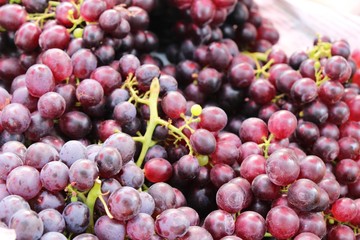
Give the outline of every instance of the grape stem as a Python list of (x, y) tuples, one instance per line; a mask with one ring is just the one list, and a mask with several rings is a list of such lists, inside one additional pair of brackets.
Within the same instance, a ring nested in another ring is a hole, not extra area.
[(137, 166), (141, 167), (145, 158), (145, 156), (149, 148), (157, 143), (151, 139), (157, 125), (161, 125), (164, 126), (170, 130), (170, 134), (174, 136), (178, 140), (184, 140), (189, 149), (189, 154), (192, 155), (193, 153), (189, 138), (182, 132), (183, 128), (178, 128), (172, 125), (171, 121), (167, 121), (159, 117), (158, 112), (158, 102), (160, 91), (160, 84), (158, 78), (154, 78), (151, 83), (149, 91), (145, 93), (143, 97), (140, 97), (134, 87), (137, 84), (136, 79), (133, 74), (129, 74), (122, 88), (128, 90), (131, 96), (129, 100), (130, 102), (134, 101), (137, 103), (148, 105), (150, 114), (145, 134), (143, 136), (139, 136), (133, 137), (133, 140), (142, 143), (142, 147), (138, 158), (136, 162)]
[[(141, 167), (147, 151), (152, 143), (152, 136), (155, 129), (158, 123), (157, 120), (158, 118), (159, 120), (157, 106), (157, 102), (160, 90), (160, 84), (158, 78), (154, 78), (151, 83), (150, 88), (150, 92), (149, 99), (141, 102), (145, 103), (144, 102), (148, 104), (150, 112), (150, 116), (147, 127), (145, 135), (142, 138), (142, 148), (138, 159), (136, 163), (138, 165), (137, 166)], [(131, 87), (130, 90), (134, 91)], [(142, 100), (144, 99), (138, 98)]]
[(265, 159), (267, 159), (269, 157), (269, 153), (268, 153), (271, 141), (274, 139), (274, 135), (272, 133), (267, 137), (269, 138), (264, 137), (263, 139), (264, 143), (260, 144), (260, 146), (263, 150)]
[(85, 204), (88, 206), (90, 214), (90, 220), (89, 225), (87, 231), (89, 233), (93, 233), (94, 231), (94, 209), (97, 198), (101, 201), (104, 206), (106, 214), (108, 215), (108, 217), (112, 219), (113, 217), (108, 208), (102, 196), (103, 194), (101, 191), (101, 181), (98, 179), (96, 179), (94, 184), (90, 191), (89, 192), (86, 199)]

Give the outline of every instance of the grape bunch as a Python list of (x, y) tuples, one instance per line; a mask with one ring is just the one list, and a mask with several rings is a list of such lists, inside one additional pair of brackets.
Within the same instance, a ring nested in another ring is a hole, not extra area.
[(288, 55), (276, 45), (280, 36), (271, 23), (260, 14), (258, 5), (252, 0), (84, 0), (58, 1), (27, 0), (0, 0), (0, 235), (2, 239), (36, 239), (107, 240), (114, 239), (149, 240), (229, 240), (286, 239), (305, 240), (327, 239), (360, 239), (360, 50), (353, 50), (345, 39), (331, 39), (325, 36), (316, 36), (313, 45)]

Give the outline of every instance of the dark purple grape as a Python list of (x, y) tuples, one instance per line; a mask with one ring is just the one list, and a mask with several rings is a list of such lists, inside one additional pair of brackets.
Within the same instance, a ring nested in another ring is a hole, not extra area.
[(197, 129), (190, 137), (190, 141), (191, 145), (197, 153), (204, 155), (208, 155), (214, 152), (216, 148), (216, 142), (215, 138), (212, 133), (205, 129)]
[(90, 222), (90, 212), (88, 206), (81, 202), (77, 201), (78, 202), (72, 202), (67, 205), (66, 206), (63, 211), (62, 214), (66, 224), (66, 229), (71, 232), (76, 234), (84, 232), (87, 228)]
[(61, 132), (71, 139), (80, 139), (84, 137), (89, 134), (92, 128), (90, 117), (84, 113), (80, 111), (71, 111), (62, 115), (60, 119), (59, 120), (59, 124)]

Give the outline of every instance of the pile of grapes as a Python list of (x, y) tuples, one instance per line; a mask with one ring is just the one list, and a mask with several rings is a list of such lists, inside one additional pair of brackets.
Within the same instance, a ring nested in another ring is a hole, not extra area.
[(352, 51), (346, 40), (314, 35), (314, 45), (288, 55), (276, 46), (279, 35), (273, 24), (260, 14), (258, 5), (252, 0), (0, 0), (0, 235), (2, 240), (18, 239), (68, 240), (212, 240), (242, 240), (279, 239), (312, 240), (320, 239), (343, 240), (360, 239), (360, 69), (360, 51)]

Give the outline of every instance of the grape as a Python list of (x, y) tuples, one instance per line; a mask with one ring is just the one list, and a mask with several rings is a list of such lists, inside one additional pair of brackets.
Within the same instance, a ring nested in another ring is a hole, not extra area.
[(235, 226), (235, 235), (243, 239), (251, 239), (258, 240), (262, 239), (266, 231), (266, 227), (265, 220), (261, 215), (255, 212), (251, 211), (245, 211), (240, 214), (236, 219)]
[(183, 212), (184, 212), (188, 219), (190, 223), (190, 226), (198, 226), (200, 222), (200, 218), (199, 215), (194, 209), (187, 206), (182, 206), (177, 209)]
[(235, 171), (228, 165), (219, 163), (213, 166), (210, 171), (210, 179), (212, 183), (213, 183), (215, 187), (219, 188), (225, 183), (229, 181), (234, 178), (235, 178)]
[(300, 73), (294, 70), (290, 69), (289, 70), (285, 70), (284, 72), (280, 74), (278, 78), (276, 78), (275, 85), (278, 91), (282, 93), (291, 93), (292, 86), (298, 81), (302, 79), (302, 77)]
[(66, 236), (61, 233), (57, 232), (48, 232), (44, 234), (40, 239), (41, 240), (65, 240), (67, 239)]
[(318, 88), (314, 80), (313, 80), (309, 78), (303, 78), (301, 79), (296, 81), (292, 86), (290, 92), (291, 97), (297, 102), (301, 104), (308, 103), (314, 100), (315, 100), (318, 95)]
[(53, 161), (48, 163), (43, 166), (40, 172), (40, 179), (43, 187), (50, 191), (57, 192), (55, 191), (60, 191), (65, 189), (69, 182), (69, 168), (63, 163), (59, 161)]
[(172, 175), (173, 169), (171, 164), (166, 160), (162, 158), (152, 158), (147, 161), (144, 166), (144, 172), (145, 176), (148, 181), (156, 183), (157, 182), (165, 182), (170, 179)]
[(57, 21), (58, 22), (62, 25), (69, 28), (72, 27), (73, 23), (69, 20), (68, 15), (69, 17), (69, 11), (72, 11), (74, 19), (78, 19), (79, 17), (79, 13), (74, 4), (70, 2), (61, 2), (56, 8), (56, 13), (55, 17)]
[(15, 38), (15, 43), (17, 47), (27, 52), (31, 52), (35, 50), (39, 45), (38, 41), (41, 33), (41, 28), (34, 23), (28, 22), (23, 24), (22, 24), (18, 30), (16, 31)]
[(15, 168), (23, 165), (23, 162), (21, 158), (14, 153), (10, 152), (3, 152), (1, 153), (0, 154), (0, 175), (2, 180), (6, 180), (7, 177), (10, 172)]
[(236, 65), (229, 69), (229, 75), (231, 86), (235, 88), (235, 89), (239, 89), (247, 87), (252, 83), (255, 77), (255, 75), (253, 67), (248, 63), (244, 62), (245, 63), (240, 63)]
[(253, 180), (251, 184), (251, 188), (254, 195), (256, 197), (259, 199), (268, 201), (273, 200), (279, 197), (280, 187), (280, 186), (275, 185), (266, 174), (261, 174), (256, 177)]
[(300, 225), (299, 229), (299, 233), (303, 233), (307, 232), (312, 233), (319, 237), (319, 238), (323, 238), (325, 235), (327, 230), (326, 227), (326, 223), (321, 213), (304, 212), (299, 214)]
[(90, 233), (83, 233), (79, 235), (74, 238), (74, 240), (99, 240), (96, 236)]
[(6, 29), (7, 30), (11, 31), (15, 31), (19, 29), (22, 24), (26, 22), (27, 14), (25, 8), (20, 5), (16, 4), (6, 4), (0, 7), (0, 25)]
[(26, 210), (30, 210), (30, 206), (28, 202), (25, 199), (18, 195), (9, 195), (0, 200), (0, 207), (1, 205), (0, 212), (0, 218), (1, 222), (3, 222), (8, 225), (11, 218), (16, 212), (23, 209)]
[(212, 235), (214, 239), (219, 239), (225, 236), (231, 235), (234, 233), (235, 229), (235, 221), (231, 214), (226, 212), (227, 211), (220, 210), (216, 210), (214, 211), (213, 211), (207, 215), (204, 221), (203, 227)]
[(89, 224), (89, 210), (88, 206), (81, 202), (76, 201), (78, 202), (72, 202), (67, 205), (64, 209), (62, 213), (62, 215), (65, 221), (67, 230), (73, 233), (81, 233), (85, 231)]
[(104, 37), (104, 31), (99, 24), (93, 24), (89, 25), (86, 25), (83, 30), (82, 39), (83, 37), (83, 42), (84, 46), (89, 47), (87, 48), (97, 47), (99, 46)]
[(185, 213), (177, 209), (169, 209), (164, 211), (158, 215), (155, 221), (155, 230), (158, 235), (165, 238), (170, 240), (174, 240), (179, 237), (181, 237), (186, 234), (187, 231), (190, 225), (189, 221), (186, 217)]
[(138, 215), (128, 221), (126, 225), (126, 232), (128, 236), (132, 239), (136, 240), (149, 239), (155, 233), (154, 228), (155, 230), (155, 223), (153, 218), (149, 215), (145, 213), (139, 213)]
[(58, 210), (60, 212), (64, 209), (65, 205), (65, 201), (64, 197), (61, 192), (50, 192), (46, 190), (41, 190), (39, 194), (37, 196), (30, 200), (30, 204), (32, 209), (37, 212), (39, 212), (46, 209), (51, 208)]
[(95, 181), (98, 176), (98, 169), (95, 162), (87, 159), (78, 159), (70, 166), (69, 171), (69, 180), (72, 185), (77, 189), (81, 191), (85, 191), (90, 190), (93, 185), (94, 185)]
[(214, 16), (216, 7), (212, 1), (206, 0), (196, 0), (191, 3), (190, 13), (193, 20), (196, 24), (201, 25), (205, 25), (211, 22)]
[(264, 157), (260, 155), (252, 154), (254, 155), (250, 155), (243, 160), (239, 170), (242, 177), (246, 179), (250, 182), (252, 182), (254, 178), (261, 174), (265, 174), (265, 163), (266, 161)]
[(120, 73), (118, 72), (114, 69), (108, 66), (102, 66), (97, 68), (91, 73), (90, 78), (95, 80), (99, 82), (104, 90), (104, 94), (107, 95), (109, 94), (120, 86), (122, 79)]
[(313, 154), (318, 156), (319, 157), (325, 162), (329, 162), (337, 158), (337, 157), (339, 153), (339, 145), (337, 141), (331, 138), (323, 137), (321, 137), (317, 139), (312, 148)]
[(269, 118), (268, 122), (268, 126), (269, 130), (276, 138), (281, 139), (289, 137), (295, 130), (297, 125), (297, 120), (295, 116), (295, 115), (288, 111), (285, 110), (281, 110), (276, 112)]
[(222, 130), (226, 126), (228, 119), (226, 114), (221, 108), (217, 107), (205, 107), (202, 111), (200, 115), (200, 120), (199, 127), (207, 130), (213, 132), (217, 132)]
[(168, 184), (163, 182), (159, 182), (154, 184), (149, 187), (148, 192), (152, 197), (155, 203), (155, 209), (153, 215), (157, 216), (159, 214), (165, 210), (167, 209), (174, 208), (176, 203), (176, 195), (174, 189)]
[(60, 160), (66, 164), (69, 168), (76, 160), (81, 159), (86, 159), (87, 157), (86, 149), (84, 145), (79, 141), (75, 140), (69, 140), (71, 141), (67, 141), (61, 148), (59, 154)]
[(102, 1), (98, 0), (92, 0), (85, 3), (85, 2), (81, 5), (80, 12), (81, 17), (83, 17), (86, 21), (90, 22), (94, 22), (97, 21), (100, 16), (106, 9), (106, 3)]
[(112, 147), (102, 147), (104, 148), (100, 148), (95, 157), (95, 161), (97, 164), (98, 169), (99, 167), (99, 175), (103, 177), (108, 177), (106, 178), (112, 177), (119, 173), (122, 167), (122, 159), (120, 154), (117, 149), (116, 149)]
[(120, 239), (124, 239), (126, 234), (126, 227), (124, 223), (116, 220), (115, 219), (111, 219), (107, 216), (105, 215), (100, 217), (99, 217), (94, 226), (94, 229), (96, 236), (103, 240), (111, 240), (115, 236)]
[(335, 175), (337, 180), (341, 183), (347, 184), (356, 182), (358, 180), (359, 176), (359, 170), (360, 172), (359, 166), (356, 162), (351, 159), (343, 159), (337, 163), (335, 169)]
[(345, 222), (350, 221), (355, 217), (356, 217), (357, 212), (357, 208), (355, 203), (354, 200), (353, 200), (349, 198), (338, 198), (333, 204), (331, 208), (331, 211), (335, 218), (340, 221)]
[(296, 240), (305, 240), (309, 239), (313, 240), (317, 239), (316, 240), (320, 239), (320, 238), (316, 236), (316, 235), (312, 233), (305, 232), (300, 234), (299, 234), (293, 239)]
[(63, 114), (59, 120), (59, 125), (60, 129), (64, 134), (70, 138), (75, 139), (80, 139), (84, 137), (88, 134), (89, 134), (92, 128), (91, 121), (90, 117), (86, 114), (80, 111), (71, 111), (64, 114)]
[(200, 167), (198, 159), (196, 157), (189, 155), (184, 155), (176, 162), (177, 168), (177, 175), (178, 173), (180, 177), (184, 179), (195, 179), (198, 175), (200, 171)]
[(92, 72), (96, 69), (97, 65), (97, 60), (95, 56), (90, 50), (86, 49), (80, 49), (74, 53), (71, 57), (71, 59), (73, 66), (73, 74), (77, 77), (81, 79), (89, 78)]
[(281, 239), (293, 237), (297, 232), (299, 228), (300, 223), (299, 222), (299, 218), (295, 211), (288, 207), (284, 206), (278, 206), (273, 208), (267, 213), (266, 220), (267, 231), (269, 231), (271, 235), (277, 238)]
[(114, 119), (120, 123), (120, 125), (124, 125), (134, 121), (136, 117), (136, 109), (134, 105), (128, 102), (120, 102), (115, 106), (113, 114)]
[(318, 157), (313, 155), (309, 155), (299, 160), (301, 161), (299, 163), (300, 167), (300, 171), (299, 178), (305, 178), (311, 180), (316, 183), (320, 182), (323, 178), (325, 175), (326, 171), (326, 167), (323, 161)]
[(8, 175), (6, 181), (6, 185), (8, 190), (10, 194), (15, 194), (20, 196), (27, 200), (28, 200), (36, 196), (40, 191), (42, 186), (40, 180), (39, 172), (34, 167), (28, 166), (18, 166), (12, 170)]
[(125, 164), (131, 160), (134, 156), (135, 152), (135, 143), (133, 139), (128, 135), (124, 133), (116, 133), (112, 135), (103, 143), (104, 148), (106, 146), (114, 147), (119, 151), (123, 161), (123, 164)]
[(239, 132), (239, 135), (243, 143), (244, 142), (254, 142), (259, 144), (264, 142), (265, 138), (267, 138), (268, 134), (268, 131), (266, 123), (262, 120), (258, 118), (248, 118), (242, 122)]
[[(309, 211), (315, 208), (319, 202), (320, 200), (320, 190), (318, 186), (313, 182), (311, 180), (305, 179), (300, 179), (291, 184), (291, 185), (288, 190), (288, 200), (290, 204), (298, 208), (299, 210), (304, 211)], [(306, 198), (303, 197), (306, 196)]]
[(190, 226), (188, 229), (188, 230), (185, 235), (178, 239), (185, 240), (195, 240), (199, 239), (206, 240), (212, 240), (213, 238), (211, 234), (204, 228), (197, 226)]
[(166, 94), (163, 98), (161, 102), (162, 109), (167, 116), (172, 119), (178, 119), (181, 115), (185, 113), (186, 109), (186, 100), (182, 94), (178, 92), (172, 91)]
[(45, 143), (37, 142), (39, 143), (34, 143), (29, 146), (26, 151), (25, 155), (24, 164), (30, 166), (34, 167), (38, 169), (42, 169), (44, 165), (52, 161), (56, 161), (59, 160), (59, 155), (57, 151), (50, 145)]
[(144, 181), (144, 173), (141, 168), (136, 165), (133, 161), (130, 161), (124, 165), (121, 169), (119, 173), (116, 177), (117, 180), (124, 186), (128, 186), (137, 189), (141, 187), (143, 185)]
[(65, 221), (61, 213), (56, 210), (52, 209), (46, 209), (38, 213), (38, 215), (42, 221), (44, 226), (44, 233), (49, 232), (63, 232), (65, 229)]
[(29, 126), (31, 121), (30, 114), (29, 110), (24, 106), (21, 104), (16, 103), (13, 103), (6, 105), (3, 109), (1, 113), (1, 124), (3, 128), (11, 133), (22, 133), (26, 131)]
[(340, 56), (333, 56), (326, 61), (325, 68), (325, 73), (330, 79), (334, 81), (338, 81), (342, 83), (346, 82), (350, 77), (351, 73), (351, 68), (349, 64), (346, 60), (346, 59)]
[(155, 202), (153, 198), (149, 193), (145, 192), (140, 192), (139, 195), (140, 193), (141, 202), (140, 213), (145, 213), (151, 215), (153, 214), (155, 207)]
[(216, 142), (215, 138), (212, 133), (205, 129), (199, 129), (195, 130), (190, 137), (190, 143), (191, 145), (197, 153), (204, 155), (208, 155), (214, 152), (216, 148)]
[(140, 212), (141, 200), (140, 196), (138, 191), (137, 191), (133, 188), (126, 186), (124, 186), (114, 191), (110, 196), (108, 201), (108, 205), (110, 209), (110, 211), (116, 220), (123, 221), (129, 220), (130, 219), (134, 217)]
[(246, 198), (246, 194), (242, 188), (234, 183), (224, 183), (218, 190), (216, 194), (216, 202), (218, 207), (223, 210), (229, 213), (234, 213), (238, 212), (244, 207)]
[(335, 239), (344, 238), (351, 239), (355, 239), (355, 235), (352, 229), (349, 227), (345, 225), (343, 225), (339, 224), (341, 225), (337, 225), (333, 227), (332, 227), (328, 233), (328, 239)]
[(11, 217), (9, 224), (9, 228), (15, 229), (17, 239), (38, 239), (43, 235), (44, 227), (43, 223), (41, 219), (36, 212), (35, 212), (31, 210), (22, 209), (18, 211)]
[(300, 173), (300, 168), (297, 157), (292, 150), (288, 149), (279, 149), (271, 154), (267, 160), (265, 168), (271, 182), (279, 186), (285, 186), (295, 181)]
[(39, 37), (39, 44), (42, 50), (47, 50), (53, 48), (66, 49), (69, 44), (70, 40), (70, 35), (68, 31), (64, 26), (58, 25), (53, 25), (43, 30)]

